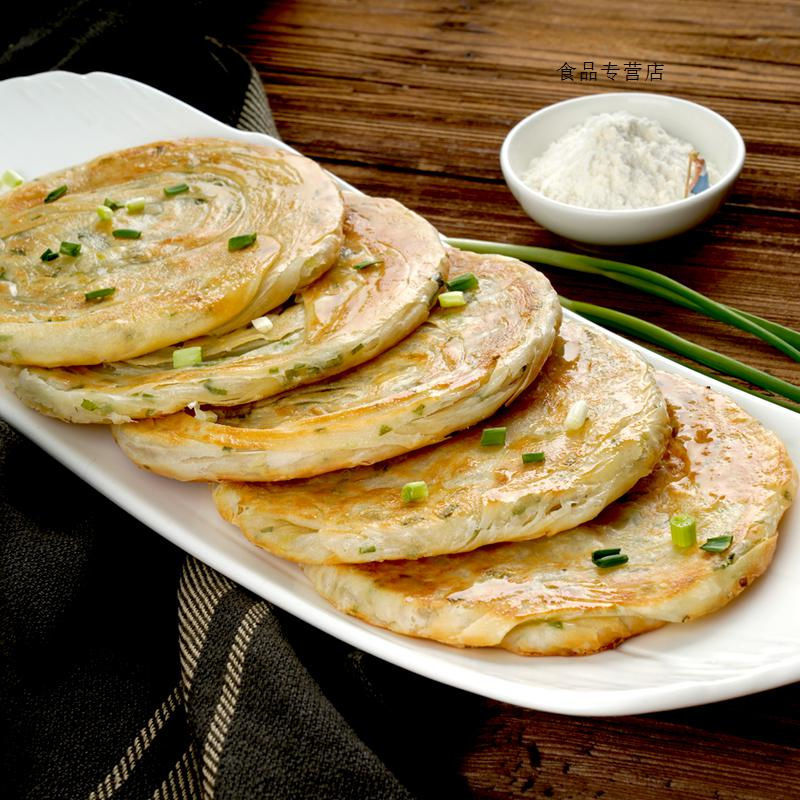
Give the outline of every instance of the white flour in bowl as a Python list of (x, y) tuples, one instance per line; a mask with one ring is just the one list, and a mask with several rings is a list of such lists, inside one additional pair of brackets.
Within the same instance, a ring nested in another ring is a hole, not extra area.
[[(523, 179), (528, 186), (554, 200), (576, 206), (610, 210), (643, 208), (662, 205), (686, 197), (692, 186), (692, 174), (696, 180), (698, 165), (703, 165), (692, 144), (669, 135), (658, 122), (623, 111), (593, 115), (552, 143), (542, 155), (532, 159)], [(707, 181), (709, 186), (717, 180), (716, 170), (707, 163)]]

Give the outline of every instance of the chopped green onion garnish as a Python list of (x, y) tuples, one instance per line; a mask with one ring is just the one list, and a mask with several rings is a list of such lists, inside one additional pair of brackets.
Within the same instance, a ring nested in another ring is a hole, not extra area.
[(438, 300), (441, 307), (445, 308), (458, 307), (466, 305), (466, 301), (462, 291), (448, 291), (439, 295)]
[(731, 535), (723, 535), (716, 537), (710, 538), (699, 548), (705, 551), (714, 553), (723, 552), (731, 546), (733, 538)]
[(164, 188), (164, 194), (167, 196), (172, 196), (183, 193), (189, 191), (189, 187), (186, 183), (182, 183), (173, 186)]
[(627, 563), (629, 559), (627, 555), (621, 554), (611, 554), (592, 561), (598, 568), (609, 568), (619, 566)]
[(59, 253), (55, 252), (49, 248), (48, 248), (41, 254), (40, 259), (45, 262), (53, 261), (59, 257)]
[(483, 429), (481, 436), (480, 443), (483, 446), (491, 446), (504, 445), (506, 440), (507, 427), (493, 427)]
[(81, 249), (81, 244), (62, 241), (60, 245), (60, 249), (59, 251), (61, 254), (73, 257), (80, 255)]
[(696, 521), (691, 515), (683, 513), (676, 513), (670, 519), (670, 528), (673, 544), (679, 548), (686, 548), (695, 544), (696, 540)]
[(116, 290), (115, 286), (91, 291), (84, 294), (86, 302), (105, 298), (114, 294)]
[(478, 288), (479, 283), (477, 277), (472, 273), (465, 273), (446, 282), (446, 284), (449, 290), (458, 291), (469, 291)]
[(141, 231), (133, 229), (116, 229), (112, 231), (112, 235), (116, 238), (129, 239), (139, 239), (141, 236)]
[(137, 197), (125, 202), (126, 211), (131, 214), (138, 214), (143, 212), (146, 204), (146, 199), (143, 197)]
[(202, 346), (194, 346), (175, 350), (172, 355), (173, 364), (173, 368), (179, 368), (198, 365), (202, 362)]
[(84, 398), (81, 403), (81, 407), (86, 410), (93, 411), (98, 408), (97, 404), (87, 398)]
[(98, 205), (96, 208), (96, 212), (101, 221), (110, 221), (113, 217), (113, 212), (108, 206), (104, 205)]
[(379, 436), (382, 436), (391, 431), (393, 429), (389, 426), (384, 424), (380, 426), (379, 431)]
[(118, 210), (123, 207), (121, 204), (111, 199), (107, 198), (103, 201), (103, 205), (104, 205), (113, 211)]
[(533, 453), (526, 453), (522, 454), (522, 459), (523, 463), (536, 463), (545, 461), (545, 456), (543, 452), (535, 452)]
[(588, 405), (585, 400), (578, 400), (571, 404), (565, 419), (564, 426), (567, 431), (574, 431), (578, 430), (585, 424), (588, 413)]
[(228, 394), (227, 390), (221, 387), (214, 386), (210, 381), (207, 381), (203, 384), (207, 391), (213, 394), (222, 396)]
[(606, 548), (604, 549), (600, 549), (592, 552), (592, 561), (596, 562), (597, 561), (608, 556), (620, 554), (622, 548)]
[(555, 620), (553, 621), (547, 621), (547, 625), (559, 629), (563, 629), (563, 623), (560, 621)]
[(365, 268), (376, 264), (383, 263), (383, 259), (377, 258), (369, 258), (371, 259), (366, 259), (353, 265), (353, 269), (360, 270)]
[(55, 201), (61, 197), (66, 193), (68, 189), (67, 185), (63, 185), (51, 191), (44, 199), (44, 203), (50, 203)]
[(428, 489), (425, 481), (416, 481), (405, 484), (403, 487), (401, 495), (402, 497), (402, 501), (406, 503), (423, 500), (428, 497)]
[(265, 334), (271, 331), (273, 327), (273, 323), (268, 316), (263, 316), (254, 319), (251, 321), (252, 327), (260, 333)]
[(376, 545), (366, 545), (359, 547), (358, 554), (365, 554), (372, 553), (376, 551)]
[(13, 169), (7, 169), (2, 176), (2, 182), (7, 186), (14, 188), (22, 184), (24, 181), (23, 177)]
[(255, 232), (250, 234), (246, 234), (230, 238), (228, 242), (228, 251), (237, 251), (249, 247), (256, 241), (257, 235)]

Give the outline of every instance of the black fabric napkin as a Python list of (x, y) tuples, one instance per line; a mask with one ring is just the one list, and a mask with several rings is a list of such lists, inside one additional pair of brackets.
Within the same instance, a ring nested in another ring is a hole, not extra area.
[[(0, 506), (4, 529), (0, 542), (0, 700), (3, 710), (0, 785), (6, 798), (121, 800), (132, 798), (454, 798), (469, 796), (457, 764), (479, 722), (484, 706), (474, 697), (408, 673), (351, 648), (266, 603), (179, 550), (122, 511), (0, 421)], [(76, 3), (65, 10), (55, 3), (20, 13), (0, 34), (0, 78), (57, 68), (83, 72), (100, 69), (144, 80), (239, 128), (275, 132), (260, 80), (244, 57), (215, 38), (226, 31), (218, 16), (246, 18), (247, 3)]]

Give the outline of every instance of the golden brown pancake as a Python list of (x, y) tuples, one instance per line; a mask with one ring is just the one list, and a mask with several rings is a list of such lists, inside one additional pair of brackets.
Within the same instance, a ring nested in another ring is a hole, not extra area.
[[(674, 433), (666, 453), (655, 471), (591, 522), (548, 539), (492, 546), (464, 554), (378, 564), (306, 567), (307, 575), (320, 593), (343, 611), (390, 630), (461, 646), (497, 646), (525, 654), (552, 655), (586, 654), (614, 646), (630, 636), (673, 622), (685, 622), (722, 608), (767, 569), (776, 545), (778, 521), (795, 496), (798, 478), (781, 441), (727, 398), (673, 375), (659, 372), (658, 379), (668, 402)], [(685, 512), (696, 518), (697, 544), (677, 550), (671, 539), (670, 517)], [(595, 566), (591, 555), (598, 550), (618, 548), (630, 560), (624, 565), (606, 569)], [(700, 549), (707, 540), (730, 535), (731, 545), (717, 553)]]
[(549, 354), (562, 314), (557, 296), (544, 275), (520, 262), (499, 256), (482, 256), (450, 250), (450, 275), (473, 273), (479, 281), (478, 289), (466, 292), (466, 306), (435, 309), (427, 321), (399, 344), (358, 368), (337, 377), (239, 407), (211, 407), (215, 417), (203, 419), (187, 412), (115, 427), (115, 440), (135, 462), (157, 473), (182, 480), (286, 480), (379, 461), (434, 443), (487, 417), (531, 382)]
[[(12, 376), (13, 389), (24, 402), (46, 414), (74, 422), (122, 422), (179, 411), (191, 403), (233, 405), (247, 403), (345, 371), (383, 352), (424, 322), (449, 266), (438, 234), (428, 222), (393, 200), (348, 194), (344, 245), (336, 265), (298, 295), (298, 302), (267, 316), (272, 326), (266, 333), (250, 325), (222, 335), (211, 335), (126, 361), (65, 369), (27, 368)], [(173, 352), (190, 347), (202, 348), (202, 364), (173, 368)], [(355, 266), (376, 261), (358, 270)]]
[[(281, 303), (332, 265), (342, 244), (343, 200), (331, 178), (311, 160), (282, 150), (219, 139), (188, 139), (155, 143), (104, 155), (87, 163), (44, 176), (0, 197), (0, 361), (17, 364), (62, 366), (128, 359), (216, 329), (235, 329)], [(258, 235), (252, 245), (231, 253), (228, 239), (249, 233)], [(97, 207), (111, 220), (98, 217)]]
[[(507, 410), (441, 444), (368, 467), (360, 467), (295, 481), (264, 484), (224, 483), (215, 486), (214, 497), (222, 516), (238, 525), (253, 542), (275, 554), (304, 563), (368, 562), (468, 551), (490, 543), (548, 536), (590, 519), (652, 470), (665, 448), (670, 430), (665, 404), (651, 369), (637, 354), (594, 329), (565, 320), (553, 351), (538, 379)], [(418, 502), (403, 502), (403, 485), (421, 481), (427, 483), (428, 497)], [(504, 446), (481, 446), (482, 428), (506, 427)], [(580, 402), (588, 405), (588, 417), (578, 429), (568, 430), (569, 411)], [(523, 453), (543, 452), (544, 462), (523, 463)]]

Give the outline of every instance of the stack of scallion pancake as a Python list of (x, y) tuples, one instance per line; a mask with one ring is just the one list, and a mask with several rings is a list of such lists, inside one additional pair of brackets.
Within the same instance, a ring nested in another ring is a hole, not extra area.
[(709, 613), (725, 605), (766, 570), (774, 552), (780, 518), (795, 496), (797, 477), (782, 442), (729, 400), (700, 385), (653, 369), (635, 352), (590, 326), (562, 320), (558, 298), (543, 274), (511, 258), (452, 251), (428, 222), (393, 200), (341, 193), (329, 175), (308, 159), (281, 150), (218, 139), (186, 139), (120, 151), (28, 183), (0, 197), (0, 357), (8, 384), (27, 405), (66, 422), (110, 424), (119, 446), (141, 467), (179, 480), (212, 482), (216, 506), (254, 545), (302, 565), (315, 590), (343, 611), (393, 631), (461, 646), (496, 646), (527, 654), (589, 654), (644, 631)]

